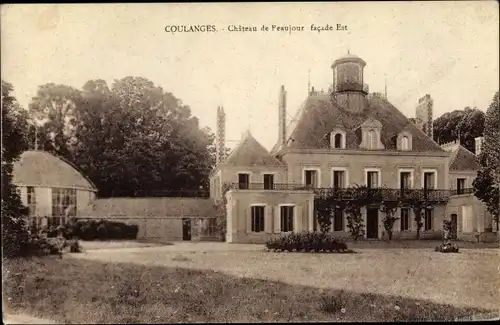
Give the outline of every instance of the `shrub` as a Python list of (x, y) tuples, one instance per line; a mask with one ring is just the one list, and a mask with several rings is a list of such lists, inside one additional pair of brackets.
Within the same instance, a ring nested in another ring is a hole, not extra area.
[(77, 239), (73, 239), (68, 242), (68, 246), (70, 247), (70, 252), (73, 253), (81, 253), (83, 250), (78, 240)]
[(79, 238), (83, 240), (95, 240), (124, 239), (136, 239), (139, 229), (137, 225), (131, 225), (121, 222), (102, 220), (92, 220), (80, 220), (68, 223), (62, 231), (61, 231), (64, 238), (68, 239), (75, 238)]
[(326, 233), (320, 232), (303, 232), (299, 233), (291, 233), (266, 241), (266, 247), (271, 250), (295, 252), (303, 251), (308, 252), (312, 251), (317, 252), (321, 251), (328, 252), (332, 251), (341, 252), (347, 251), (347, 246), (345, 242)]
[(54, 255), (58, 255), (62, 256), (62, 249), (64, 248), (66, 241), (60, 238), (50, 238), (43, 235), (31, 235), (27, 241), (23, 256), (31, 256)]
[(449, 241), (444, 244), (436, 247), (435, 250), (436, 252), (449, 253), (457, 253), (459, 252), (459, 248), (456, 244), (452, 244)]

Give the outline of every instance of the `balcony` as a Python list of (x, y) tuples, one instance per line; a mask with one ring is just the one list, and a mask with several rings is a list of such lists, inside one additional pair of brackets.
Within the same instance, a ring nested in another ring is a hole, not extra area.
[[(452, 193), (448, 190), (434, 189), (402, 189), (380, 188), (373, 188), (371, 189), (367, 189), (367, 195), (372, 197), (376, 201), (417, 200), (435, 202), (446, 202)], [(349, 188), (347, 189), (323, 188), (314, 189), (316, 199), (343, 200), (352, 200), (356, 198), (357, 192)]]
[(335, 92), (339, 93), (349, 91), (356, 91), (361, 92), (365, 94), (369, 94), (369, 87), (367, 84), (354, 82), (345, 82), (335, 85)]
[(314, 189), (310, 186), (299, 184), (273, 183), (274, 184), (255, 183), (232, 183), (231, 186), (232, 189), (245, 190), (279, 190), (283, 191), (300, 190), (312, 190)]
[(475, 189), (473, 188), (463, 188), (461, 189), (455, 189), (450, 191), (450, 194), (451, 196), (456, 195), (470, 194), (474, 194), (475, 193)]

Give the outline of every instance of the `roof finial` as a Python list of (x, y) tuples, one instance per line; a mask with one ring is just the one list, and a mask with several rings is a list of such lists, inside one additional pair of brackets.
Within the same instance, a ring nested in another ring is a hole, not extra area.
[(311, 69), (309, 67), (308, 74), (308, 95), (312, 94), (311, 93), (311, 89), (310, 76)]
[(387, 99), (387, 74), (385, 74), (385, 99)]

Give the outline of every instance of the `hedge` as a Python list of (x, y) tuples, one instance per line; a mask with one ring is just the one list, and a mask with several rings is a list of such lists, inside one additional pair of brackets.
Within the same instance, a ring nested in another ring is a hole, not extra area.
[(266, 241), (266, 247), (270, 250), (278, 251), (301, 252), (321, 252), (319, 251), (328, 252), (345, 252), (347, 249), (347, 244), (342, 239), (334, 237), (326, 233), (318, 232), (302, 232), (300, 233), (291, 233)]
[(47, 231), (49, 237), (53, 237), (61, 233), (63, 237), (67, 239), (76, 238), (89, 241), (96, 240), (128, 239), (131, 240), (136, 239), (139, 229), (137, 225), (132, 225), (121, 222), (102, 220), (80, 220), (72, 221), (65, 225), (55, 229), (51, 229)]

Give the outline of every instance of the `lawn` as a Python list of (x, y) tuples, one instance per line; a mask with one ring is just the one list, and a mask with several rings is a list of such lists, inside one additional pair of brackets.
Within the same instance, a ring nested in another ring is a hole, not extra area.
[(393, 248), (381, 248), (379, 243), (373, 246), (360, 243), (349, 247), (355, 246), (356, 254), (271, 253), (263, 251), (263, 245), (229, 245), (222, 243), (178, 243), (170, 246), (130, 249), (123, 251), (90, 251), (85, 254), (71, 255), (75, 258), (98, 260), (107, 263), (132, 263), (149, 266), (175, 267), (222, 272), (234, 276), (284, 282), (291, 285), (303, 285), (320, 289), (338, 289), (361, 293), (370, 293), (405, 297), (409, 299), (424, 299), (439, 303), (451, 304), (458, 307), (472, 306), (477, 308), (498, 309), (500, 280), (499, 276), (500, 254), (498, 249), (482, 248), (463, 248), (459, 254), (446, 254), (434, 252), (433, 244), (427, 248)]
[[(4, 308), (7, 313), (24, 313), (65, 323), (147, 323), (212, 322), (249, 322), (276, 321), (280, 322), (317, 321), (386, 321), (449, 320), (489, 311), (484, 309), (439, 304), (428, 300), (410, 299), (388, 294), (358, 293), (346, 290), (326, 289), (267, 280), (239, 277), (207, 270), (201, 271), (190, 269), (130, 263), (103, 262), (85, 258), (73, 258), (65, 255), (62, 259), (50, 257), (8, 261), (4, 266)], [(266, 253), (283, 265), (279, 254)], [(179, 253), (173, 253), (172, 259), (182, 263)], [(281, 270), (282, 275), (295, 271), (285, 268)], [(326, 255), (310, 257), (324, 259)], [(328, 255), (335, 258), (347, 255)], [(318, 276), (313, 273), (309, 273), (312, 279)], [(296, 264), (297, 269), (307, 267)]]

